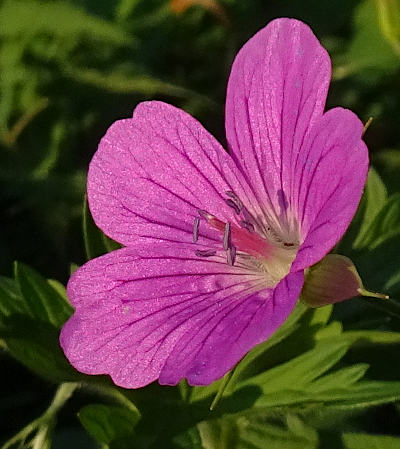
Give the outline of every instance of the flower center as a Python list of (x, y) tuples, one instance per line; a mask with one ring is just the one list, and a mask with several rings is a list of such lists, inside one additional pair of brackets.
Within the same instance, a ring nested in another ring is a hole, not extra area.
[[(261, 223), (251, 215), (237, 196), (232, 192), (228, 190), (226, 202), (233, 210), (236, 216), (234, 220), (225, 222), (204, 210), (198, 210), (199, 216), (206, 221), (209, 226), (221, 232), (223, 249), (226, 253), (226, 258), (229, 265), (239, 264), (250, 270), (265, 273), (268, 279), (268, 286), (274, 286), (289, 273), (291, 265), (297, 253), (299, 245), (298, 237), (294, 236), (290, 241), (284, 240), (269, 224)], [(193, 235), (193, 241), (197, 243), (201, 219), (197, 217), (194, 222)], [(200, 257), (211, 257), (217, 254), (217, 250), (197, 250), (196, 255)]]

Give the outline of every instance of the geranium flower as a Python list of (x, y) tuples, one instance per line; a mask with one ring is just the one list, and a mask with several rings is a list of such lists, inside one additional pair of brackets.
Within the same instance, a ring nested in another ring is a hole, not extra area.
[(157, 380), (162, 384), (175, 385), (184, 377), (192, 386), (209, 384), (226, 373), (254, 346), (266, 340), (286, 319), (294, 307), (302, 288), (305, 269), (320, 260), (341, 238), (357, 208), (366, 178), (368, 163), (367, 149), (362, 140), (363, 123), (350, 111), (338, 107), (323, 113), (331, 71), (329, 57), (308, 26), (296, 20), (281, 18), (273, 21), (245, 44), (234, 61), (228, 84), (226, 107), (226, 129), (229, 153), (192, 117), (171, 105), (155, 101), (138, 104), (132, 118), (115, 122), (103, 138), (90, 164), (87, 187), (90, 208), (96, 224), (109, 236), (126, 247), (90, 261), (75, 272), (68, 285), (68, 294), (76, 312), (62, 329), (61, 344), (70, 362), (80, 371), (90, 374), (109, 374), (117, 385), (135, 389)]

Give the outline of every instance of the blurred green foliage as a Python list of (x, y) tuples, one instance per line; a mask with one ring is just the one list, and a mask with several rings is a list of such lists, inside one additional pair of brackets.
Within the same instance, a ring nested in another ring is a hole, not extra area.
[[(0, 198), (3, 217), (0, 248), (0, 327), (1, 363), (10, 374), (2, 381), (1, 442), (23, 427), (20, 440), (35, 448), (96, 447), (84, 434), (84, 427), (101, 448), (253, 449), (258, 448), (400, 448), (399, 410), (393, 403), (400, 399), (400, 368), (396, 363), (400, 342), (400, 0), (273, 0), (115, 0), (0, 0)], [(333, 78), (327, 107), (339, 105), (353, 109), (363, 121), (375, 118), (365, 135), (373, 165), (358, 213), (337, 251), (350, 257), (356, 264), (366, 286), (392, 295), (387, 303), (359, 299), (314, 311), (299, 307), (273, 337), (250, 352), (236, 368), (213, 413), (207, 410), (223, 381), (204, 388), (189, 388), (184, 382), (176, 389), (154, 385), (132, 393), (113, 387), (108, 378), (80, 375), (69, 365), (58, 345), (58, 330), (71, 312), (63, 284), (46, 277), (66, 281), (71, 266), (116, 248), (94, 225), (84, 201), (86, 167), (107, 127), (116, 119), (130, 116), (137, 102), (158, 98), (174, 104), (195, 115), (224, 144), (223, 112), (226, 83), (233, 57), (242, 44), (271, 19), (282, 16), (297, 17), (310, 25), (332, 56)], [(73, 398), (53, 436), (56, 416), (78, 386), (85, 386), (92, 395)], [(37, 419), (44, 410), (55, 384), (60, 384), (51, 406)], [(93, 395), (100, 392), (105, 403), (93, 403)], [(12, 260), (21, 260), (12, 272)], [(9, 354), (26, 368), (15, 365)]]

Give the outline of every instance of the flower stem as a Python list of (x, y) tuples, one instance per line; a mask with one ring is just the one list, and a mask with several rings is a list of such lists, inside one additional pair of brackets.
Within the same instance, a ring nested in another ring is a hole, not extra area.
[(361, 296), (374, 298), (383, 299), (389, 299), (389, 296), (385, 294), (373, 292), (371, 292), (363, 288), (359, 288), (358, 291)]
[(367, 121), (364, 126), (362, 134), (362, 136), (364, 136), (367, 130), (371, 124), (373, 120), (373, 117), (369, 117)]
[(225, 375), (219, 388), (215, 397), (210, 406), (210, 411), (213, 411), (216, 407), (222, 397), (225, 390), (230, 380), (231, 380), (234, 369), (232, 369)]

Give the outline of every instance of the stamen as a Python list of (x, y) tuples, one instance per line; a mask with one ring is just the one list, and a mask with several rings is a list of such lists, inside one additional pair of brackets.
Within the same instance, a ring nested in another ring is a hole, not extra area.
[(226, 195), (233, 199), (240, 208), (244, 207), (243, 206), (243, 204), (237, 195), (232, 191), (225, 191)]
[(228, 265), (233, 266), (235, 262), (236, 258), (236, 247), (233, 245), (227, 249), (227, 261)]
[(207, 221), (213, 218), (214, 218), (214, 216), (206, 211), (201, 209), (197, 209), (198, 214), (203, 218), (207, 220)]
[(194, 220), (193, 231), (193, 241), (195, 244), (198, 240), (198, 234), (199, 230), (200, 218), (196, 217)]
[(234, 208), (236, 213), (239, 215), (243, 208), (243, 204), (237, 195), (232, 191), (226, 191), (225, 194), (231, 198), (231, 200), (227, 199), (227, 204)]
[(250, 222), (246, 220), (241, 220), (239, 223), (241, 227), (246, 229), (250, 232), (254, 232), (255, 230), (255, 229), (254, 225)]
[(241, 211), (241, 209), (237, 203), (234, 200), (230, 199), (226, 199), (226, 204), (229, 206), (234, 210), (237, 215), (239, 215)]
[(227, 222), (225, 225), (224, 231), (223, 242), (223, 246), (224, 250), (228, 250), (228, 249), (231, 245), (231, 227), (230, 222)]
[(215, 255), (216, 254), (216, 250), (196, 250), (195, 252), (196, 256), (203, 257), (210, 257)]

